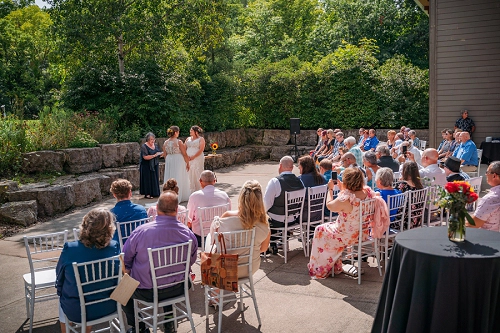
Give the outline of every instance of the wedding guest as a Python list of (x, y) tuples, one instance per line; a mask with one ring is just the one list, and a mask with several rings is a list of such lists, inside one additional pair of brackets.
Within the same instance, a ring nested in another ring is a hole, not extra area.
[[(179, 186), (178, 188), (176, 179), (170, 178), (167, 182), (163, 184), (162, 192), (171, 191), (175, 192), (177, 195), (179, 191)], [(155, 205), (148, 208), (147, 215), (150, 217), (155, 217), (157, 216), (157, 212), (156, 203)], [(182, 205), (178, 205), (178, 213), (186, 211), (186, 207)]]
[[(144, 206), (136, 204), (131, 202), (132, 192), (132, 184), (128, 180), (124, 179), (118, 179), (111, 184), (110, 191), (115, 198), (116, 198), (117, 202), (111, 211), (116, 217), (116, 222), (123, 222), (134, 221), (147, 218), (148, 216)], [(113, 236), (113, 240), (119, 241), (118, 230), (116, 230)]]
[(377, 163), (379, 167), (386, 167), (390, 168), (393, 172), (399, 172), (399, 168), (400, 166), (398, 162), (393, 159), (390, 155), (390, 151), (387, 145), (379, 145), (376, 149)]
[[(77, 287), (76, 277), (72, 266), (73, 262), (80, 263), (97, 260), (114, 256), (120, 253), (119, 243), (111, 239), (115, 230), (115, 217), (109, 210), (100, 208), (95, 208), (85, 215), (80, 225), (80, 233), (79, 240), (65, 243), (56, 267), (56, 287), (59, 298), (59, 317), (61, 332), (66, 332), (65, 314), (71, 322), (81, 322), (81, 311), (79, 295)], [(86, 318), (87, 322), (97, 319), (110, 314), (116, 311), (116, 301), (109, 301), (98, 303), (86, 307)], [(108, 297), (112, 291), (91, 295), (95, 300)], [(91, 327), (87, 327), (87, 332), (91, 332)], [(119, 267), (117, 262), (116, 269)]]
[(461, 116), (456, 122), (454, 128), (459, 130), (468, 132), (471, 137), (475, 130), (475, 125), (474, 121), (470, 118), (468, 116), (468, 110), (462, 110), (461, 112)]
[(488, 194), (479, 199), (477, 207), (473, 216), (472, 217), (476, 226), (472, 226), (467, 223), (467, 226), (500, 232), (500, 161), (495, 161), (490, 164), (485, 175), (488, 184), (492, 186)]
[(140, 178), (140, 194), (148, 199), (160, 196), (159, 183), (159, 158), (163, 154), (155, 142), (155, 134), (148, 132), (145, 139), (147, 141), (141, 146), (139, 170)]
[[(139, 328), (135, 327), (134, 299), (138, 299), (150, 302), (152, 302), (154, 294), (148, 254), (148, 248), (158, 248), (192, 241), (192, 246), (190, 255), (191, 259), (190, 264), (192, 265), (196, 262), (198, 248), (195, 235), (183, 224), (177, 220), (178, 195), (172, 191), (168, 191), (161, 194), (158, 201), (157, 209), (158, 215), (155, 221), (140, 226), (134, 230), (125, 244), (123, 250), (125, 267), (128, 274), (140, 283), (127, 304), (122, 307), (126, 315), (127, 323), (131, 327), (126, 333), (150, 333), (143, 322), (139, 323)], [(184, 285), (181, 283), (167, 288), (158, 289), (158, 300), (160, 301), (182, 295), (184, 292)], [(168, 273), (179, 268), (169, 266), (164, 268), (162, 272), (165, 276), (165, 282), (179, 282), (183, 280), (184, 275), (178, 275), (168, 276)], [(164, 332), (171, 333), (175, 332), (174, 324), (172, 320), (164, 325)], [(163, 308), (164, 312), (171, 312), (173, 307), (169, 305)]]
[[(408, 191), (413, 191), (423, 189), (423, 185), (421, 182), (417, 163), (413, 161), (408, 161), (403, 164), (402, 168), (402, 172), (401, 176), (402, 180), (395, 184), (397, 185), (394, 187), (404, 193)], [(422, 221), (421, 217), (411, 216), (409, 229), (414, 228), (420, 226)], [(417, 211), (423, 207), (424, 203), (419, 203), (411, 206), (413, 211)], [(409, 210), (407, 209), (405, 212), (405, 216), (404, 221), (408, 221)], [(398, 224), (395, 224), (394, 228), (398, 230), (402, 227)]]

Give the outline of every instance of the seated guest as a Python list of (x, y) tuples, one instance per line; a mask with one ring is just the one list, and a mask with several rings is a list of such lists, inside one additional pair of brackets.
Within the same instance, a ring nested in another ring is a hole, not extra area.
[(344, 147), (344, 137), (343, 133), (339, 131), (335, 135), (335, 140), (333, 149), (330, 155), (327, 156), (327, 158), (333, 161), (341, 160), (340, 159), (340, 151), (339, 153), (340, 148)]
[[(361, 127), (359, 130), (359, 136), (360, 136), (358, 141), (356, 145), (359, 147), (360, 146), (363, 144), (364, 144), (365, 136), (364, 137), (365, 129)], [(368, 136), (367, 134), (367, 136), (366, 139)]]
[(390, 148), (391, 154), (394, 158), (395, 157), (400, 154), (399, 153), (401, 145), (405, 140), (404, 139), (404, 135), (400, 133), (397, 133), (396, 135), (395, 142), (392, 148)]
[(329, 160), (325, 159), (321, 161), (319, 165), (319, 172), (323, 177), (325, 179), (326, 183), (331, 179), (332, 175), (332, 162)]
[(458, 148), (453, 152), (453, 156), (459, 158), (461, 161), (461, 169), (465, 172), (472, 172), (477, 171), (477, 167), (479, 163), (478, 158), (477, 148), (474, 142), (470, 138), (470, 133), (465, 131), (460, 133), (460, 140), (461, 142)]
[[(66, 325), (64, 313), (71, 322), (81, 322), (81, 312), (79, 294), (77, 287), (76, 279), (72, 265), (73, 262), (80, 263), (97, 260), (114, 256), (120, 254), (120, 248), (117, 241), (112, 240), (113, 233), (115, 232), (115, 217), (108, 209), (96, 208), (87, 213), (83, 218), (80, 228), (80, 233), (79, 240), (65, 243), (56, 267), (56, 287), (59, 298), (59, 319), (61, 328), (61, 332), (66, 332)], [(116, 301), (107, 301), (88, 306), (86, 314), (86, 320), (91, 321), (113, 313), (116, 308)], [(93, 295), (96, 299), (109, 297), (110, 293), (103, 292), (103, 293)], [(87, 327), (87, 332), (91, 332), (91, 327)], [(101, 288), (97, 284), (93, 288)], [(120, 267), (117, 262), (116, 268)]]
[[(413, 161), (408, 161), (403, 164), (402, 169), (402, 181), (397, 182), (395, 188), (399, 190), (403, 193), (409, 191), (413, 191), (418, 190), (423, 188), (418, 170), (418, 165)], [(412, 217), (411, 220), (410, 228), (414, 228), (421, 225), (421, 217)], [(421, 209), (424, 203), (420, 203), (412, 206), (412, 210), (416, 210)], [(409, 209), (406, 209), (404, 221), (408, 221)], [(400, 225), (396, 225), (394, 229), (400, 230)]]
[(319, 161), (320, 161), (325, 158), (332, 153), (334, 147), (335, 141), (334, 135), (335, 135), (334, 131), (332, 129), (328, 129), (330, 130), (327, 130), (327, 135), (328, 141), (325, 147), (320, 150), (315, 156), (315, 158)]
[(355, 145), (355, 138), (351, 136), (344, 140), (344, 144), (346, 149), (348, 150), (343, 153), (349, 152), (353, 154), (357, 165), (362, 165), (363, 161), (362, 160), (362, 156), (363, 154), (359, 147)]
[[(218, 229), (220, 233), (225, 232), (243, 230), (250, 230), (255, 228), (255, 238), (254, 242), (252, 271), (253, 275), (260, 267), (260, 253), (264, 252), (268, 249), (270, 241), (270, 230), (264, 206), (262, 188), (258, 181), (254, 180), (250, 180), (245, 182), (240, 192), (238, 200), (238, 210), (227, 211), (218, 219), (215, 218), (211, 226), (210, 234), (205, 245), (205, 251), (210, 252), (214, 232)], [(238, 267), (238, 278), (248, 277), (248, 273), (239, 270), (244, 267)], [(227, 253), (236, 254), (246, 254), (237, 251), (229, 252)]]
[(417, 136), (416, 138), (416, 132), (413, 130), (411, 130), (408, 132), (409, 140), (412, 140), (413, 144), (413, 146), (417, 148), (418, 150), (420, 147), (420, 140)]
[(364, 130), (362, 136), (361, 136), (359, 141), (357, 145), (356, 146), (361, 149), (364, 145), (366, 141), (369, 137), (369, 132), (368, 130)]
[[(438, 153), (436, 149), (432, 148), (429, 148), (422, 152), (421, 163), (422, 165), (418, 164), (420, 177), (421, 181), (425, 181), (430, 183), (426, 185), (435, 185), (444, 186), (446, 183), (446, 175), (443, 169), (440, 168), (438, 164)], [(414, 161), (414, 156), (412, 152), (407, 152), (407, 156), (409, 160)]]
[[(375, 178), (377, 186), (376, 192), (379, 192), (384, 200), (389, 204), (388, 199), (389, 195), (393, 196), (401, 193), (401, 191), (393, 188), (394, 180), (394, 175), (391, 169), (386, 167), (378, 168)], [(393, 220), (395, 216), (393, 216), (397, 213), (397, 209), (392, 209), (389, 214), (394, 217), (390, 220)]]
[[(408, 159), (409, 154), (404, 154), (402, 153), (404, 148), (401, 148), (405, 146), (407, 147), (407, 151), (413, 154), (413, 158), (414, 160), (417, 164), (421, 164), (421, 155), (420, 150), (413, 146), (411, 139), (410, 141), (406, 141), (401, 144), (400, 154), (397, 159), (400, 163), (404, 163), (405, 161), (409, 161), (409, 157)], [(400, 171), (402, 167), (403, 166), (400, 166)]]
[(495, 161), (490, 164), (485, 175), (487, 182), (491, 186), (490, 192), (483, 197), (479, 199), (475, 213), (472, 217), (476, 226), (467, 225), (467, 226), (500, 232), (500, 161)]
[[(171, 191), (175, 192), (177, 195), (179, 191), (179, 187), (177, 185), (177, 181), (173, 178), (169, 178), (166, 183), (163, 184), (162, 192)], [(147, 213), (149, 217), (156, 217), (157, 215), (156, 204), (153, 206), (149, 207)], [(178, 206), (178, 211), (179, 213), (185, 211), (186, 211), (186, 207), (181, 205)]]
[(378, 138), (376, 137), (376, 133), (375, 129), (370, 129), (369, 132), (369, 138), (367, 139), (362, 147), (360, 147), (361, 150), (365, 152), (370, 150), (375, 151), (375, 149), (379, 142)]
[[(308, 188), (327, 184), (327, 183), (323, 176), (318, 172), (316, 168), (313, 160), (310, 156), (306, 155), (299, 158), (298, 162), (300, 174), (298, 177), (302, 182), (306, 190), (303, 209), (302, 220), (307, 222), (308, 212)], [(314, 216), (313, 218), (315, 219), (318, 217)], [(325, 159), (319, 163), (323, 162)]]
[(444, 140), (443, 141), (438, 148), (439, 160), (440, 160), (446, 157), (446, 155), (451, 148), (453, 142), (457, 142), (454, 139), (453, 135), (453, 131), (449, 130), (450, 129), (447, 129), (443, 130), (442, 135)]
[(363, 155), (363, 159), (367, 178), (367, 186), (372, 188), (373, 190), (375, 186), (375, 175), (379, 168), (376, 155), (373, 151), (368, 151)]
[(376, 147), (376, 151), (377, 159), (378, 157), (377, 163), (379, 167), (386, 167), (390, 168), (393, 172), (399, 172), (399, 168), (400, 166), (398, 162), (393, 159), (390, 155), (390, 151), (387, 145), (380, 145)]
[(453, 136), (454, 140), (451, 142), (450, 147), (447, 153), (446, 152), (445, 158), (453, 155), (454, 151), (458, 148), (461, 142), (460, 135), (461, 131), (457, 129), (457, 130), (454, 131)]
[(404, 140), (406, 141), (410, 140), (409, 132), (412, 130), (408, 127), (406, 127), (403, 134), (404, 134)]
[(342, 180), (343, 174), (346, 168), (359, 168), (362, 172), (365, 177), (366, 177), (366, 173), (364, 169), (356, 163), (355, 157), (352, 153), (348, 152), (349, 153), (345, 153), (341, 160), (342, 164), (342, 167), (337, 168), (338, 178), (341, 182)]
[[(192, 239), (192, 243), (191, 253), (187, 254), (191, 256), (191, 266), (195, 263), (197, 256), (197, 242), (195, 234), (177, 219), (178, 195), (172, 191), (167, 191), (160, 195), (157, 206), (157, 211), (158, 215), (155, 221), (139, 226), (134, 230), (125, 244), (123, 250), (125, 267), (130, 276), (140, 283), (127, 304), (122, 307), (125, 313), (128, 325), (133, 326), (126, 332), (130, 333), (141, 332), (150, 332), (141, 321), (139, 329), (135, 327), (134, 304), (133, 300), (136, 299), (153, 302), (153, 286), (148, 254), (148, 248), (158, 248), (187, 242)], [(158, 301), (182, 295), (184, 292), (184, 286), (182, 283), (167, 288), (158, 290)], [(164, 325), (164, 332), (174, 332), (174, 323), (170, 322)], [(175, 275), (167, 278), (169, 282), (182, 281), (184, 276)], [(163, 312), (172, 312), (172, 306), (165, 306)], [(168, 274), (172, 267), (166, 267), (161, 274)]]
[[(333, 199), (333, 191), (334, 185), (332, 180), (329, 181), (326, 201), (328, 209), (335, 212), (339, 212), (336, 222), (328, 222), (317, 226), (314, 233), (309, 264), (308, 263), (309, 275), (314, 279), (324, 279), (330, 275), (333, 268), (335, 274), (340, 274), (342, 271), (342, 265), (341, 256), (345, 247), (357, 242), (359, 235), (359, 215), (360, 203), (362, 200), (374, 198), (376, 194), (368, 187), (364, 186), (364, 176), (360, 169), (356, 168), (347, 168), (344, 174), (344, 182), (339, 182), (340, 191), (336, 199)], [(362, 237), (368, 239), (368, 233)]]
[(460, 181), (466, 180), (460, 172), (460, 161), (457, 157), (449, 156), (444, 163), (444, 169), (446, 176), (446, 178), (447, 182)]
[(214, 187), (216, 181), (214, 173), (209, 170), (205, 170), (201, 173), (200, 178), (201, 190), (193, 192), (189, 198), (187, 208), (189, 210), (188, 217), (191, 222), (188, 224), (196, 236), (199, 246), (201, 246), (201, 229), (200, 220), (197, 214), (197, 207), (210, 207), (228, 204), (230, 209), (231, 202), (226, 192), (220, 190)]
[[(322, 136), (323, 130), (322, 128), (318, 128), (317, 133), (318, 137), (318, 141), (317, 145), (314, 150), (312, 150), (308, 153), (312, 156), (321, 148), (323, 144), (323, 140)], [(326, 137), (326, 133), (325, 131), (325, 135)]]
[(390, 149), (395, 145), (396, 141), (396, 131), (392, 130), (389, 130), (387, 133), (387, 138), (388, 138), (386, 143), (388, 148)]
[[(269, 217), (269, 223), (271, 228), (277, 228), (284, 227), (285, 218), (287, 219), (289, 225), (295, 224), (300, 222), (298, 218), (297, 219), (292, 216), (285, 217), (285, 193), (298, 190), (305, 188), (302, 182), (293, 172), (293, 159), (289, 156), (283, 156), (280, 161), (278, 170), (279, 172), (279, 176), (273, 178), (269, 181), (264, 194), (264, 205)], [(271, 237), (271, 243), (270, 252), (277, 255), (278, 251), (276, 241), (279, 237)], [(271, 231), (272, 235), (277, 232)]]
[[(144, 206), (132, 203), (130, 199), (131, 199), (132, 195), (132, 184), (128, 180), (124, 179), (118, 179), (111, 184), (110, 191), (113, 195), (116, 198), (117, 202), (111, 210), (112, 213), (115, 214), (117, 222), (123, 222), (134, 221), (147, 218), (148, 216)], [(116, 230), (113, 236), (113, 240), (119, 241), (118, 230)]]

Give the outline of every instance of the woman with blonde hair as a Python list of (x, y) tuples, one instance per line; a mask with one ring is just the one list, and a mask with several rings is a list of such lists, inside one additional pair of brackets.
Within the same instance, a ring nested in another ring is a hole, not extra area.
[(395, 146), (396, 142), (396, 131), (392, 130), (389, 130), (387, 133), (387, 145), (390, 150), (393, 146)]
[[(87, 213), (83, 218), (80, 228), (80, 235), (79, 240), (65, 243), (56, 267), (56, 287), (60, 302), (59, 311), (59, 318), (61, 325), (61, 331), (66, 332), (65, 316), (73, 322), (81, 322), (80, 302), (77, 288), (76, 279), (72, 265), (73, 262), (81, 263), (111, 257), (120, 254), (119, 242), (112, 240), (115, 229), (115, 215), (108, 210), (101, 208), (96, 208)], [(116, 310), (116, 302), (112, 301), (107, 301), (88, 306), (86, 314), (87, 318), (87, 322), (100, 318), (113, 312)], [(109, 297), (110, 293), (101, 293), (93, 295), (96, 299)], [(91, 327), (87, 327), (87, 332), (90, 332)], [(116, 268), (120, 267), (117, 262)]]
[[(245, 182), (240, 192), (238, 200), (238, 210), (227, 211), (219, 218), (215, 218), (211, 226), (210, 233), (205, 243), (205, 250), (210, 251), (214, 232), (224, 232), (242, 230), (250, 230), (255, 227), (255, 234), (252, 269), (254, 274), (259, 269), (261, 260), (260, 253), (265, 252), (269, 246), (270, 240), (270, 232), (267, 215), (264, 206), (262, 188), (258, 181), (254, 180), (250, 180)], [(246, 271), (241, 273), (239, 267), (238, 276), (240, 278), (248, 276)]]

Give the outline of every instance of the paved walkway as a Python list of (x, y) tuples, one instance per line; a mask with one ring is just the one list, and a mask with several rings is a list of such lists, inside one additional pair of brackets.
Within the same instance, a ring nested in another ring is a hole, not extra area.
[[(292, 240), (288, 263), (286, 265), (281, 255), (273, 256), (263, 261), (260, 269), (254, 276), (257, 299), (262, 321), (260, 330), (251, 299), (245, 300), (246, 311), (240, 313), (236, 304), (229, 304), (224, 308), (222, 324), (224, 332), (370, 332), (382, 282), (382, 278), (375, 267), (363, 266), (365, 271), (361, 286), (352, 278), (342, 275), (317, 281), (310, 279), (307, 270), (308, 259), (304, 257), (301, 243)], [(22, 240), (22, 236), (53, 232), (77, 227), (85, 213), (95, 207), (113, 207), (115, 199), (109, 199), (93, 206), (77, 210), (62, 217), (38, 224), (15, 236), (0, 241), (0, 259), (1, 267), (0, 276), (3, 286), (0, 290), (0, 332), (23, 332), (27, 331), (22, 275), (29, 271), (26, 254)], [(216, 170), (218, 180), (217, 187), (226, 191), (231, 198), (233, 208), (237, 207), (237, 197), (242, 184), (247, 180), (257, 179), (265, 189), (268, 180), (278, 174), (278, 166), (276, 162), (261, 162), (245, 165), (238, 165), (223, 169)], [(197, 332), (216, 332), (217, 328), (214, 323), (213, 308), (208, 323), (205, 319), (203, 293), (199, 278), (199, 265), (193, 265), (194, 270), (197, 275), (195, 291), (190, 292), (192, 310)], [(59, 332), (57, 299), (43, 303), (37, 303), (35, 307), (35, 333)], [(132, 200), (143, 205), (155, 200), (144, 200), (137, 193)], [(189, 332), (189, 326), (187, 322), (181, 322), (178, 332)]]

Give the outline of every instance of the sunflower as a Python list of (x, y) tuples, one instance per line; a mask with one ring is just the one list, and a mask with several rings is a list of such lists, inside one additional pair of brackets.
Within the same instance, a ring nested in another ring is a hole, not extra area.
[(219, 147), (217, 142), (213, 142), (215, 143), (211, 143), (210, 146), (212, 150), (217, 150)]

